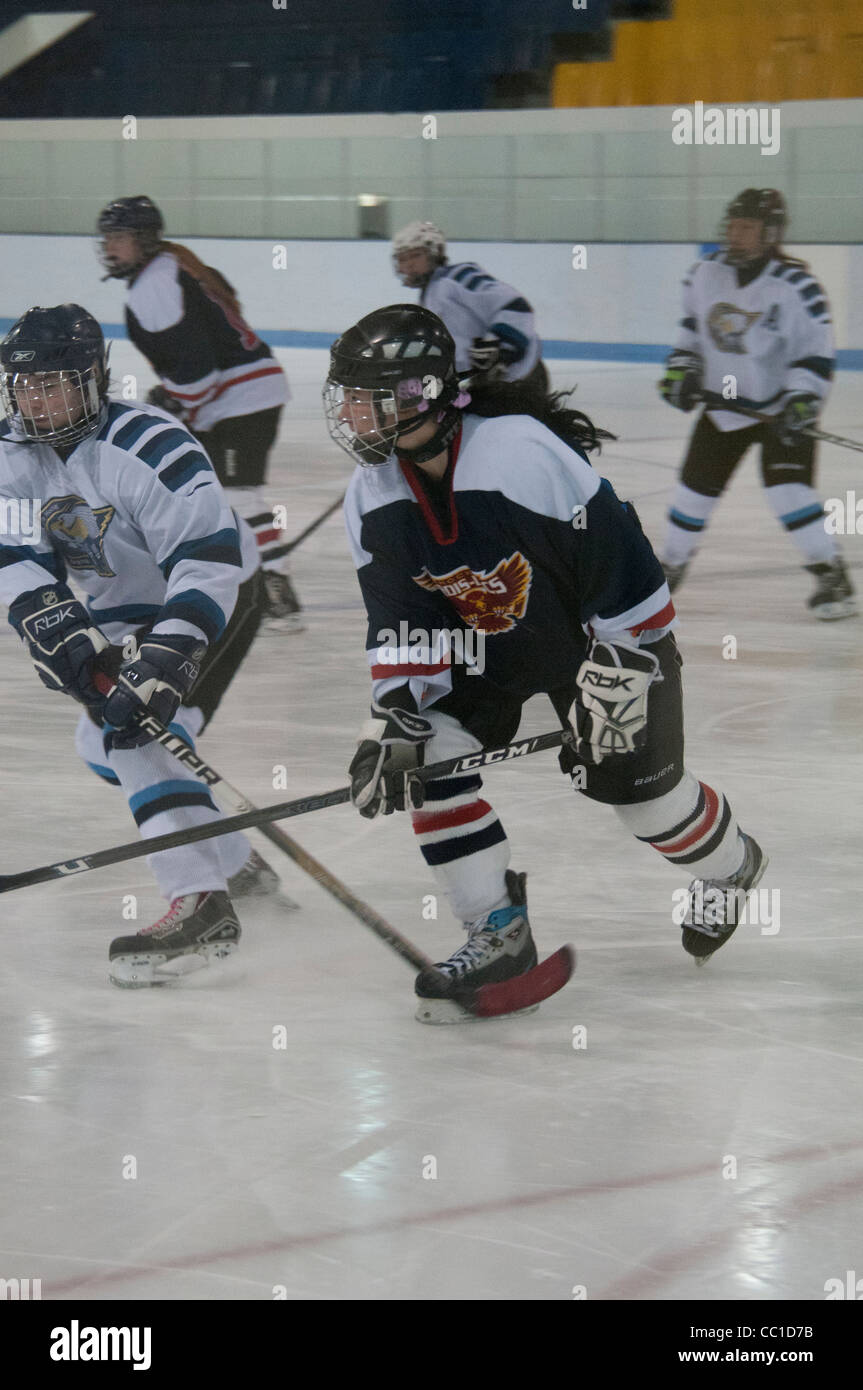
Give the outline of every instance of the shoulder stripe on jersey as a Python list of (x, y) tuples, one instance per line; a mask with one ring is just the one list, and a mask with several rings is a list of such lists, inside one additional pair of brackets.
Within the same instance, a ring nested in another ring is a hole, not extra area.
[(170, 599), (162, 608), (160, 621), (175, 620), (182, 620), (201, 628), (210, 644), (220, 636), (226, 625), (226, 618), (223, 611), (210, 596), (197, 589), (192, 588), (183, 591)]
[(466, 288), (470, 291), (474, 291), (484, 284), (495, 284), (494, 278), (487, 274), (478, 274), (466, 282)]
[(193, 559), (199, 562), (217, 563), (241, 566), (242, 562), (238, 532), (235, 528), (225, 528), (217, 532), (181, 543), (160, 565), (164, 578), (168, 579), (174, 568), (184, 560)]
[(531, 313), (533, 312), (531, 304), (524, 297), (518, 297), (505, 304), (499, 312), (512, 312)]
[(196, 443), (192, 436), (185, 430), (166, 424), (164, 429), (138, 449), (130, 451), (154, 469), (161, 463), (168, 453), (172, 452), (185, 445), (194, 448)]
[(693, 317), (687, 317), (679, 321), (682, 328), (683, 328), (692, 332), (697, 332), (697, 320)]
[[(828, 307), (824, 300), (819, 300), (811, 305), (807, 305), (807, 312), (814, 317), (819, 317), (823, 315), (827, 315)], [(828, 317), (823, 320), (826, 322), (832, 321)]]
[(213, 473), (212, 465), (209, 459), (199, 450), (189, 450), (158, 473), (159, 481), (172, 492), (176, 492), (188, 481), (198, 473), (204, 471)]
[(816, 281), (812, 281), (804, 288), (799, 290), (801, 297), (805, 300), (810, 300), (820, 295), (823, 295), (823, 291), (820, 285)]
[(447, 273), (458, 282), (461, 282), (467, 278), (480, 272), (480, 268), (474, 263), (464, 263), (448, 268)]
[(528, 338), (512, 326), (501, 322), (495, 322), (491, 326), (489, 331), (501, 339), (509, 342), (519, 350), (519, 356), (524, 355), (528, 345)]
[(802, 359), (798, 359), (790, 364), (790, 369), (799, 368), (807, 370), (827, 381), (831, 380), (834, 373), (835, 361), (824, 357), (812, 356)]
[[(157, 426), (167, 424), (161, 418), (134, 412), (131, 419), (121, 425), (119, 429), (113, 434), (108, 442), (122, 449), (130, 450), (145, 433)], [(108, 432), (106, 428), (106, 440)]]
[(135, 622), (142, 623), (150, 621), (161, 611), (159, 605), (141, 604), (128, 604), (106, 609), (102, 609), (95, 607), (91, 599), (87, 604), (87, 609), (90, 614), (97, 622), (107, 624), (118, 622)]
[(808, 272), (802, 270), (798, 270), (788, 276), (788, 282), (792, 284), (799, 284), (801, 280), (809, 278)]

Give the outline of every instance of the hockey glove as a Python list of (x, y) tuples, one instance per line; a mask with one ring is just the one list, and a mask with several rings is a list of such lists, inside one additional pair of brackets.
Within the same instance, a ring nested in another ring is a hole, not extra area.
[(53, 587), (28, 591), (14, 600), (9, 609), (9, 621), (26, 643), (41, 680), (50, 689), (62, 692), (87, 705), (101, 705), (104, 698), (93, 682), (96, 656), (108, 646), (107, 640), (93, 623), (86, 610), (66, 585), (61, 583)]
[(786, 395), (781, 412), (776, 416), (773, 427), (781, 445), (786, 448), (793, 448), (800, 445), (805, 436), (805, 431), (817, 422), (818, 414), (819, 398), (811, 393), (793, 392)]
[(422, 781), (410, 774), (423, 763), (425, 743), (434, 733), (429, 721), (417, 714), (396, 708), (388, 709), (372, 704), (372, 719), (365, 723), (360, 732), (358, 748), (349, 768), (352, 802), (365, 818), (374, 818), (380, 812), (387, 816), (396, 810), (417, 809), (422, 806), (424, 797)]
[(152, 634), (141, 645), (135, 660), (126, 662), (121, 666), (114, 689), (105, 702), (103, 716), (106, 723), (113, 726), (111, 744), (113, 748), (124, 749), (142, 746), (152, 741), (154, 735), (138, 726), (139, 715), (150, 714), (165, 725), (169, 724), (179, 706), (193, 688), (200, 671), (200, 662), (207, 648), (201, 640), (189, 636)]
[(648, 689), (654, 681), (662, 679), (657, 658), (647, 649), (618, 646), (608, 641), (594, 640), (576, 676), (577, 693), (567, 717), (575, 735), (571, 742), (579, 759), (587, 764), (598, 764), (604, 757), (631, 754), (643, 745), (646, 738)]
[(513, 358), (513, 354), (502, 340), (492, 335), (474, 338), (469, 351), (469, 360), (472, 371), (483, 376), (485, 380), (491, 381), (503, 379), (506, 367)]
[(161, 385), (156, 385), (149, 390), (146, 397), (147, 403), (157, 407), (170, 414), (182, 419), (186, 411), (183, 403), (174, 397)]
[(666, 372), (659, 384), (659, 391), (665, 401), (672, 406), (688, 414), (702, 399), (702, 379), (703, 363), (700, 354), (684, 350), (674, 350), (666, 360)]

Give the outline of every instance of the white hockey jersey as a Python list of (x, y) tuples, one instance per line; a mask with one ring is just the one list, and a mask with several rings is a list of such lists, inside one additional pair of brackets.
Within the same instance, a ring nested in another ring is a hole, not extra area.
[[(755, 278), (741, 286), (737, 268), (726, 264), (725, 253), (720, 250), (696, 262), (683, 283), (683, 313), (677, 347), (700, 353), (704, 362), (704, 386), (707, 391), (721, 395), (733, 376), (736, 403), (772, 415), (780, 412), (785, 391), (809, 391), (823, 401), (828, 393), (835, 365), (831, 312), (824, 290), (808, 270), (799, 264), (771, 258)], [(752, 426), (753, 422), (740, 414), (712, 409), (708, 411), (713, 424), (723, 432)]]
[(288, 400), (287, 382), (282, 368), (269, 349), (225, 299), (215, 297), (167, 251), (152, 259), (134, 280), (129, 291), (126, 308), (126, 321), (130, 339), (153, 366), (166, 390), (185, 406), (185, 421), (197, 432), (205, 432), (220, 420), (246, 415), (282, 405)]
[(494, 278), (475, 263), (456, 263), (438, 267), (421, 293), (420, 303), (441, 318), (456, 343), (456, 370), (465, 374), (470, 368), (469, 352), (474, 338), (492, 335), (500, 339), (503, 345), (507, 380), (520, 380), (531, 371), (541, 356), (542, 344), (535, 331), (532, 306), (511, 286)]
[(150, 406), (110, 403), (100, 430), (79, 443), (64, 462), (49, 444), (19, 442), (9, 420), (0, 421), (0, 509), (4, 523), (0, 537), (0, 600), (8, 605), (23, 593), (64, 580), (83, 592), (95, 624), (115, 643), (145, 624), (157, 632), (189, 635), (211, 643), (221, 635), (234, 609), (239, 586), (259, 565), (254, 533), (232, 512), (201, 443), (173, 418)]

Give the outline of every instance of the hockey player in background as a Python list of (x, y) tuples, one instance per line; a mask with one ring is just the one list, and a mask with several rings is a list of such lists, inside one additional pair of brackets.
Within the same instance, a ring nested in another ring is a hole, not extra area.
[[(454, 342), (441, 321), (423, 307), (396, 305), (372, 313), (343, 334), (333, 346), (324, 403), (331, 435), (357, 463), (345, 503), (346, 523), (368, 616), (367, 654), (372, 676), (372, 709), (350, 767), (353, 803), (367, 818), (409, 808), (422, 855), (467, 933), (467, 943), (416, 982), (421, 1022), (458, 1022), (469, 1018), (452, 993), (521, 974), (537, 962), (526, 911), (525, 874), (512, 872), (506, 833), (473, 773), (421, 784), (410, 773), (421, 765), (504, 745), (515, 736), (525, 700), (545, 692), (571, 740), (561, 753), (561, 768), (592, 802), (608, 804), (632, 835), (693, 875), (682, 940), (686, 950), (702, 961), (726, 942), (737, 924), (736, 904), (759, 881), (767, 860), (753, 838), (741, 832), (725, 798), (684, 767), (680, 660), (672, 630), (675, 620), (667, 583), (634, 512), (591, 467), (586, 455), (599, 441), (589, 419), (538, 389), (532, 396), (503, 382), (466, 395), (456, 378)], [(469, 633), (484, 634), (483, 662), (473, 670), (453, 657)], [(580, 867), (574, 846), (572, 900), (577, 906)]]
[(751, 445), (760, 445), (762, 479), (770, 507), (803, 558), (817, 585), (808, 603), (817, 619), (840, 619), (857, 613), (853, 591), (834, 537), (825, 530), (823, 505), (814, 488), (815, 441), (804, 432), (817, 423), (833, 377), (835, 362), (830, 310), (826, 295), (804, 262), (787, 256), (781, 247), (788, 213), (778, 190), (749, 188), (740, 193), (728, 207), (723, 232), (724, 248), (696, 262), (684, 281), (683, 313), (677, 345), (667, 360), (659, 391), (670, 405), (689, 413), (707, 394), (722, 396), (729, 376), (733, 378), (736, 404), (774, 416), (771, 424), (755, 423), (731, 409), (706, 406), (692, 434), (670, 511), (662, 559), (671, 592), (680, 584), (716, 505), (740, 461)]
[[(200, 442), (177, 422), (149, 405), (109, 403), (106, 351), (99, 323), (83, 308), (70, 304), (25, 312), (0, 345), (0, 497), (33, 500), (42, 524), (33, 535), (4, 534), (0, 548), (0, 599), (9, 606), (9, 621), (27, 647), (43, 684), (85, 706), (76, 729), (76, 751), (96, 774), (122, 789), (144, 838), (212, 822), (221, 818), (207, 787), (137, 724), (140, 713), (153, 715), (191, 743), (209, 721), (256, 633), (263, 604), (262, 579), (253, 535), (231, 510)], [(220, 957), (233, 952), (241, 934), (231, 898), (274, 894), (279, 879), (239, 833), (154, 854), (149, 863), (170, 909), (151, 928), (111, 943), (110, 976), (117, 985), (135, 987), (157, 983), (165, 963), (187, 956)], [(76, 598), (66, 578), (81, 586), (87, 606)]]
[(219, 272), (203, 264), (188, 248), (164, 240), (162, 212), (144, 195), (117, 199), (102, 210), (97, 223), (101, 258), (108, 277), (126, 280), (129, 286), (125, 312), (128, 335), (162, 381), (150, 393), (147, 400), (177, 415), (202, 440), (234, 508), (255, 531), (266, 586), (268, 626), (284, 632), (301, 631), (300, 607), (281, 553), (284, 540), (263, 497), (268, 454), (276, 439), (280, 415), (289, 394), (284, 372), (266, 344), (260, 340), (245, 321), (235, 291)]
[(505, 380), (528, 388), (548, 389), (548, 375), (541, 359), (542, 345), (534, 326), (532, 306), (515, 288), (498, 280), (473, 262), (448, 263), (445, 236), (435, 224), (416, 221), (403, 228), (393, 239), (392, 254), (394, 270), (404, 286), (421, 290), (419, 302), (442, 319), (456, 343), (456, 371), (463, 377), (470, 373), (475, 379), (481, 374), (485, 381)]

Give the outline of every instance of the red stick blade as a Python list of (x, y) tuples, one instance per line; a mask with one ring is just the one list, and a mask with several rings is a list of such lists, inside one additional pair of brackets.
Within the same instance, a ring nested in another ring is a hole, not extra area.
[(488, 984), (479, 988), (470, 1006), (470, 1012), (477, 1017), (493, 1017), (515, 1012), (540, 1003), (563, 988), (572, 976), (577, 961), (574, 946), (567, 944), (526, 973), (504, 982)]

